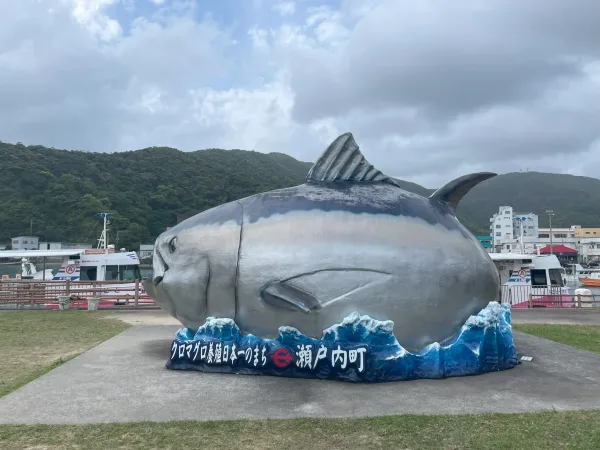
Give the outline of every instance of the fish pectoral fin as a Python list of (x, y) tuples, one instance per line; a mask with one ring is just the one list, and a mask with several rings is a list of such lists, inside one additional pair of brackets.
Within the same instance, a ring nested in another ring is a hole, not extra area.
[(316, 297), (298, 288), (282, 282), (278, 282), (265, 286), (261, 292), (261, 296), (264, 302), (271, 307), (296, 311), (301, 311), (308, 314), (313, 310), (321, 309), (321, 305)]
[(297, 274), (287, 279), (269, 283), (261, 289), (261, 297), (266, 304), (271, 307), (310, 313), (357, 295), (368, 295), (368, 289), (379, 286), (383, 283), (389, 282), (393, 278), (392, 274), (378, 270), (355, 268), (329, 268), (307, 273)]
[(369, 163), (361, 152), (351, 133), (345, 133), (335, 139), (320, 156), (310, 170), (304, 182), (309, 183), (340, 182), (338, 181), (351, 182), (365, 182), (369, 183), (382, 182), (394, 185), (400, 187), (399, 183), (392, 178), (384, 174)]

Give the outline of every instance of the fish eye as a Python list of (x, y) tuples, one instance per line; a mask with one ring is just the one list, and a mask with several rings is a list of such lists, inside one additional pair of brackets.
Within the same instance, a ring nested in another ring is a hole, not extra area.
[(177, 239), (176, 237), (173, 237), (169, 242), (168, 246), (171, 253), (175, 252), (176, 249)]

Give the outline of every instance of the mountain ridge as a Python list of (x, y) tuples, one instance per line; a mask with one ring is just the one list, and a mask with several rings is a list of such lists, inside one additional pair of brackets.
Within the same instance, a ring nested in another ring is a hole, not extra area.
[[(8, 244), (11, 237), (28, 234), (33, 219), (33, 234), (40, 237), (40, 241), (94, 242), (100, 232), (95, 213), (102, 211), (115, 212), (110, 240), (120, 246), (135, 248), (141, 243), (149, 243), (168, 226), (174, 225), (177, 215), (191, 215), (217, 205), (261, 192), (302, 184), (313, 163), (300, 161), (282, 152), (261, 153), (257, 151), (236, 149), (227, 150), (215, 148), (186, 152), (170, 147), (150, 147), (122, 152), (106, 153), (54, 149), (37, 145), (8, 144), (0, 141), (0, 158), (3, 162), (0, 196), (4, 204), (0, 211), (0, 242)], [(510, 205), (520, 212), (534, 212), (540, 216), (540, 227), (547, 222), (546, 209), (554, 209), (553, 224), (558, 227), (571, 225), (594, 226), (600, 224), (600, 180), (585, 176), (527, 171), (502, 174), (480, 183), (465, 196), (457, 208), (457, 216), (474, 234), (489, 234), (489, 219), (501, 206)], [(404, 190), (427, 196), (436, 190), (396, 178)]]

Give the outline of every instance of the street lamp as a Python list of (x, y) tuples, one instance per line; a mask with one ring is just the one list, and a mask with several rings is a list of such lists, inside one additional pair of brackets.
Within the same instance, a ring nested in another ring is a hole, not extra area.
[(553, 254), (553, 244), (552, 237), (553, 239), (552, 229), (552, 225), (551, 218), (554, 214), (553, 210), (546, 210), (547, 215), (548, 213), (549, 218), (550, 238), (550, 253)]

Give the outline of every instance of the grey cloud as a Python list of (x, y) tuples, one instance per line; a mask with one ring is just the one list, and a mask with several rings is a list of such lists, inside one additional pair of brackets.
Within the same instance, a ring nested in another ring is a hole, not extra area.
[[(596, 160), (593, 154), (600, 153), (600, 90), (597, 79), (600, 71), (595, 74), (573, 80), (529, 103), (510, 106), (496, 106), (485, 111), (463, 116), (438, 127), (416, 114), (405, 125), (414, 127), (411, 132), (402, 131), (397, 125), (403, 118), (402, 111), (388, 110), (381, 121), (382, 114), (349, 114), (339, 121), (348, 129), (354, 130), (359, 144), (369, 156), (370, 161), (388, 174), (434, 187), (440, 183), (470, 171), (491, 170), (501, 173), (523, 169), (528, 167), (540, 171), (568, 172), (574, 170), (594, 176), (600, 175), (598, 171), (586, 166)], [(580, 161), (589, 161), (582, 165)]]
[(297, 119), (307, 121), (326, 116), (341, 115), (350, 110), (398, 106), (422, 108), (431, 117), (451, 118), (459, 114), (470, 113), (497, 104), (511, 104), (534, 99), (556, 81), (578, 75), (581, 69), (580, 60), (597, 57), (600, 46), (600, 27), (593, 26), (600, 15), (600, 3), (595, 0), (568, 2), (569, 8), (561, 1), (533, 1), (529, 2), (496, 0), (485, 2), (410, 2), (384, 1), (365, 16), (355, 27), (345, 51), (340, 53), (307, 52), (301, 49), (290, 55), (293, 72), (292, 84), (298, 97), (294, 113)]
[[(214, 24), (193, 22), (185, 17), (164, 16), (158, 23), (139, 20), (132, 25), (131, 34), (109, 43), (100, 43), (74, 19), (66, 3), (57, 3), (51, 15), (35, 1), (25, 0), (21, 2), (4, 2), (0, 8), (5, 26), (0, 32), (0, 137), (3, 141), (100, 151), (125, 150), (123, 143), (139, 143), (150, 131), (159, 130), (165, 122), (178, 123), (182, 114), (189, 108), (189, 90), (213, 82), (228, 68), (220, 53), (230, 43)], [(143, 102), (154, 90), (160, 105), (153, 111)]]
[[(7, 18), (0, 29), (0, 140), (97, 151), (111, 151), (163, 145), (188, 150), (217, 146), (283, 152), (305, 161), (314, 161), (338, 133), (352, 131), (367, 158), (383, 172), (433, 188), (469, 171), (488, 170), (501, 172), (525, 169), (571, 171), (595, 176), (600, 152), (600, 69), (590, 62), (600, 60), (600, 3), (596, 0), (502, 0), (447, 2), (343, 0), (345, 19), (322, 27), (335, 34), (343, 24), (359, 19), (357, 24), (337, 36), (333, 44), (287, 33), (288, 42), (243, 56), (231, 54), (231, 37), (212, 23), (194, 23), (189, 17), (191, 2), (180, 2), (178, 11), (163, 7), (155, 16), (133, 23), (130, 34), (108, 43), (100, 43), (74, 21), (67, 7), (55, 6), (52, 16), (34, 0), (15, 2), (0, 2), (0, 17)], [(262, 84), (281, 68), (287, 74), (271, 88)], [(243, 89), (229, 91), (232, 80)]]
[(285, 53), (292, 75), (292, 87), (296, 94), (294, 117), (305, 124), (326, 117), (334, 117), (337, 128), (353, 131), (369, 160), (388, 174), (434, 187), (468, 171), (491, 170), (503, 173), (527, 168), (563, 172), (584, 169), (572, 161), (600, 151), (597, 144), (600, 137), (600, 28), (596, 25), (600, 14), (600, 2), (579, 0), (574, 2), (532, 0), (527, 2), (505, 1), (471, 2), (411, 2), (383, 1), (376, 7), (366, 12), (351, 33), (349, 42), (343, 50), (301, 46), (286, 46)]

